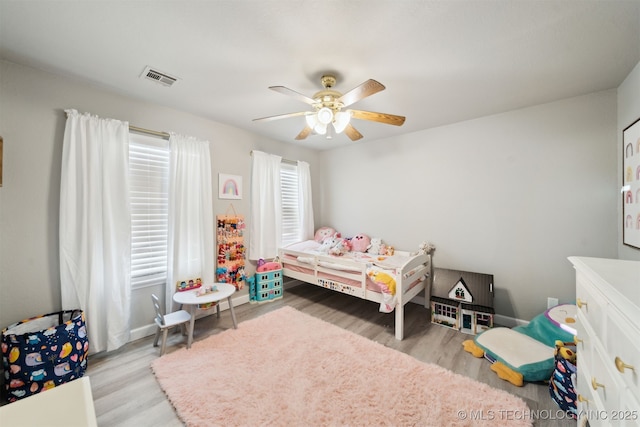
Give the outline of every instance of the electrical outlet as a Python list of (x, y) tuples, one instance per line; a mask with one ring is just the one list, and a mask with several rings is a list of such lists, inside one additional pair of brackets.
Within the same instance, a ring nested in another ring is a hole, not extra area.
[(548, 297), (547, 300), (547, 307), (548, 309), (553, 307), (559, 304), (559, 302), (557, 298)]

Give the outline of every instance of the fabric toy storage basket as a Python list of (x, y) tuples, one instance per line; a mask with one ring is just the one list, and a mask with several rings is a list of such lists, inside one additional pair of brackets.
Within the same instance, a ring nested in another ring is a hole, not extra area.
[[(554, 357), (555, 367), (549, 382), (549, 392), (551, 397), (562, 410), (573, 419), (577, 419), (577, 405), (576, 401), (577, 397), (576, 388), (577, 365), (562, 356), (558, 351), (559, 346), (556, 343), (556, 353)], [(570, 344), (565, 342), (563, 345)], [(572, 343), (570, 346), (575, 347)]]
[(2, 355), (5, 378), (5, 385), (8, 402), (12, 402), (52, 388), (83, 376), (87, 366), (87, 356), (89, 348), (84, 312), (80, 310), (67, 310), (48, 314), (27, 319), (4, 328), (2, 332)]

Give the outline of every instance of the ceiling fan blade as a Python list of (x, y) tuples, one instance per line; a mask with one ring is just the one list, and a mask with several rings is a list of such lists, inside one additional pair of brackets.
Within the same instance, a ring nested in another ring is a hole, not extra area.
[(315, 100), (293, 90), (283, 86), (272, 86), (268, 88), (282, 94), (290, 96), (296, 99), (311, 105), (315, 104), (316, 102)]
[(303, 112), (299, 112), (283, 114), (279, 115), (271, 116), (260, 118), (253, 119), (253, 121), (267, 121), (276, 120), (293, 117), (309, 114), (311, 112), (304, 111)]
[(405, 117), (390, 114), (374, 112), (358, 110), (347, 110), (351, 112), (352, 118), (373, 121), (397, 126), (401, 126), (405, 121)]
[(312, 130), (313, 129), (308, 126), (304, 126), (306, 127), (295, 137), (295, 140), (302, 140), (306, 139), (309, 134), (311, 134)]
[(344, 131), (345, 134), (353, 141), (359, 140), (359, 139), (363, 138), (363, 135), (350, 124), (348, 124)]
[(385, 86), (373, 79), (370, 79), (353, 89), (347, 92), (341, 96), (338, 100), (343, 103), (345, 107), (350, 105), (358, 101), (381, 91), (385, 89)]

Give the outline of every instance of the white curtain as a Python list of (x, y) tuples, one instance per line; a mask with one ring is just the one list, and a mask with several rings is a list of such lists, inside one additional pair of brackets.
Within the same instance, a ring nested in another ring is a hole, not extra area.
[(252, 156), (251, 185), (251, 201), (249, 226), (250, 236), (248, 252), (250, 260), (271, 259), (277, 256), (277, 252), (282, 240), (281, 231), (281, 212), (280, 169), (281, 157), (254, 150)]
[(79, 113), (75, 110), (66, 110), (67, 116), (64, 136), (61, 171), (59, 242), (62, 308), (66, 310), (79, 308), (85, 311), (91, 352), (110, 351), (118, 348), (129, 340), (130, 322), (130, 215), (128, 173), (128, 158), (129, 132), (128, 123)]
[(208, 141), (202, 141), (194, 138), (171, 133), (170, 138), (170, 179), (169, 202), (168, 275), (166, 299), (167, 310), (171, 309), (176, 281), (199, 277), (206, 283), (212, 283), (214, 279), (214, 224), (210, 145)]
[(299, 204), (298, 202), (301, 225), (301, 234), (298, 239), (301, 241), (313, 239), (314, 233), (314, 221), (312, 199), (312, 193), (310, 169), (309, 164), (303, 161), (297, 161), (298, 175), (298, 186)]

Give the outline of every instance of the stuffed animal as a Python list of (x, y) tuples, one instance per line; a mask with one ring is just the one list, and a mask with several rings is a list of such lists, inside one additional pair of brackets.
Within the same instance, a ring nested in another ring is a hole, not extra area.
[(385, 290), (392, 295), (395, 295), (396, 289), (396, 282), (394, 278), (389, 274), (383, 271), (371, 269), (367, 273), (371, 280), (376, 283), (380, 286), (384, 286), (386, 288), (381, 288), (381, 290)]
[(435, 245), (432, 244), (425, 241), (419, 245), (419, 247), (418, 254), (423, 255), (429, 254), (433, 252), (435, 249)]
[(340, 240), (336, 232), (336, 235), (330, 236), (325, 238), (322, 242), (322, 243), (318, 249), (318, 252), (326, 254), (330, 253), (330, 251), (339, 241)]
[(371, 238), (370, 248), (366, 251), (372, 255), (376, 255), (381, 254), (382, 239), (380, 238)]
[(350, 241), (347, 239), (341, 239), (329, 250), (329, 254), (337, 256), (341, 256), (350, 251)]
[(566, 347), (564, 342), (560, 340), (555, 340), (555, 348), (554, 355), (559, 356), (567, 360), (571, 363), (575, 365), (577, 357), (575, 352), (570, 349)]
[(382, 295), (382, 299), (380, 303), (380, 312), (389, 313), (393, 311), (396, 304), (396, 281), (392, 275), (382, 270), (375, 267), (367, 268), (367, 274), (372, 281), (379, 286)]
[(356, 252), (366, 252), (369, 248), (371, 244), (371, 240), (370, 237), (364, 234), (358, 234), (351, 239), (352, 250)]
[(314, 240), (319, 243), (322, 243), (326, 238), (334, 236), (336, 233), (335, 229), (334, 229), (330, 227), (320, 227), (316, 232), (314, 236)]

